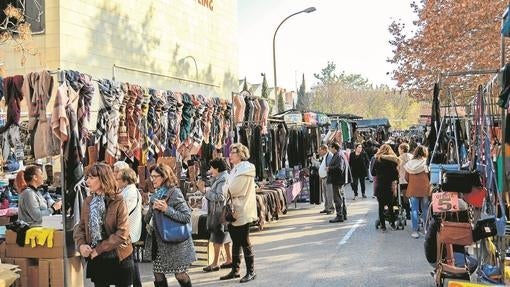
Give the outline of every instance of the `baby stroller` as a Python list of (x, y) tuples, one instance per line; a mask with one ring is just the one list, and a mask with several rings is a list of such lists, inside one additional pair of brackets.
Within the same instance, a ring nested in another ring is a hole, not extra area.
[[(385, 211), (385, 220), (389, 221), (391, 223), (394, 219), (395, 226), (397, 230), (404, 230), (406, 223), (407, 218), (406, 217), (406, 211), (402, 204), (403, 198), (399, 184), (397, 184), (397, 196), (393, 198), (393, 202), (391, 207), (388, 206), (387, 208), (393, 208), (393, 210), (394, 218), (391, 218), (390, 214), (386, 208)], [(375, 224), (375, 228), (379, 230), (380, 224), (380, 220), (376, 218)]]

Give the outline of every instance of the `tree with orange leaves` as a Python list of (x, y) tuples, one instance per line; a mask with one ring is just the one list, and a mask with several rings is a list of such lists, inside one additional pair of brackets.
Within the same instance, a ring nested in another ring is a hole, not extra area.
[[(404, 89), (408, 89), (413, 97), (417, 99), (428, 99), (432, 97), (433, 84), (438, 78), (439, 73), (451, 71), (461, 71), (477, 69), (496, 69), (500, 68), (501, 40), (500, 32), (502, 15), (508, 4), (508, 1), (500, 0), (482, 1), (474, 0), (421, 0), (417, 2), (413, 2), (411, 6), (418, 18), (413, 24), (411, 35), (406, 34), (407, 27), (400, 21), (393, 21), (388, 28), (392, 36), (390, 43), (393, 47), (393, 56), (387, 60), (396, 66), (392, 74), (392, 78), (397, 81), (397, 85)], [(458, 89), (457, 94), (472, 95), (478, 85), (488, 82), (493, 75), (480, 76), (452, 77), (445, 79), (444, 84)]]

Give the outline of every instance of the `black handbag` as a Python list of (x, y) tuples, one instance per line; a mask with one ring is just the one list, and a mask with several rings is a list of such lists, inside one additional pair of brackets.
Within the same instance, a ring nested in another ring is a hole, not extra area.
[(495, 236), (497, 233), (496, 222), (496, 218), (493, 216), (483, 219), (479, 219), (476, 223), (473, 229), (473, 240), (476, 241), (490, 237)]
[(221, 223), (224, 224), (231, 223), (236, 221), (236, 219), (234, 216), (234, 211), (232, 205), (232, 200), (231, 196), (230, 191), (228, 192), (229, 196), (224, 206), (223, 207), (221, 217)]
[(445, 177), (444, 182), (442, 185), (442, 190), (449, 191), (463, 193), (470, 193), (473, 187), (480, 187), (482, 186), (479, 172), (477, 171), (457, 170), (459, 171), (446, 171), (444, 177)]

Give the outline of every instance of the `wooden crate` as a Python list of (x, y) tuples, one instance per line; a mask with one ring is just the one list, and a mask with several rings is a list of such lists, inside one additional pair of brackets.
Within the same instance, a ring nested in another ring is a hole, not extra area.
[(207, 240), (194, 240), (193, 243), (194, 243), (197, 260), (192, 264), (195, 265), (202, 265), (206, 266), (210, 264), (212, 261), (214, 255), (213, 252), (213, 248), (211, 243)]

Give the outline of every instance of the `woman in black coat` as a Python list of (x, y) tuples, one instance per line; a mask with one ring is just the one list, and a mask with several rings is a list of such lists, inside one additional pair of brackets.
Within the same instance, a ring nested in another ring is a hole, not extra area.
[(392, 229), (395, 229), (395, 225), (394, 220), (395, 218), (392, 205), (395, 189), (392, 188), (392, 185), (397, 184), (399, 176), (397, 168), (400, 161), (389, 144), (383, 144), (375, 156), (375, 162), (372, 168), (372, 174), (377, 177), (376, 193), (379, 205), (379, 217), (381, 230), (385, 232), (386, 230), (384, 212), (384, 206), (388, 207), (390, 225)]
[(351, 171), (352, 176), (352, 180), (351, 187), (354, 192), (354, 196), (353, 200), (357, 199), (358, 193), (358, 182), (360, 183), (362, 196), (364, 198), (366, 198), (365, 189), (365, 179), (367, 176), (368, 167), (369, 161), (368, 156), (363, 149), (362, 144), (356, 144), (354, 152), (353, 150), (349, 157), (349, 164)]

